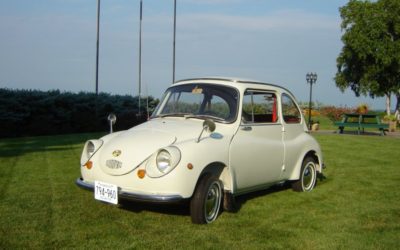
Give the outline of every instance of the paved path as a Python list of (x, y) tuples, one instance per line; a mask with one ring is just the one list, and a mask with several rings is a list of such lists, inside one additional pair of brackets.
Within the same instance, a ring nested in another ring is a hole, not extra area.
[[(319, 130), (317, 131), (313, 131), (310, 133), (321, 134), (338, 134), (340, 135), (337, 130)], [(400, 138), (400, 131), (395, 131), (397, 132), (385, 132), (387, 136), (396, 138)], [(362, 133), (359, 135), (376, 136), (380, 136), (380, 132), (378, 131), (376, 132), (369, 131)], [(351, 131), (353, 130), (347, 131), (345, 130), (343, 134), (356, 135), (357, 135), (357, 131)]]

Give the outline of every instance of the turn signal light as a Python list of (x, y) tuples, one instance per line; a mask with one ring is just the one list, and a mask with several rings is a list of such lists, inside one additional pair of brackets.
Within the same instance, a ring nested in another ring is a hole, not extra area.
[(89, 170), (93, 167), (93, 162), (91, 161), (87, 161), (89, 162), (86, 162), (84, 166)]
[(138, 169), (137, 176), (141, 179), (143, 179), (145, 177), (146, 171), (144, 169), (140, 169), (139, 171)]

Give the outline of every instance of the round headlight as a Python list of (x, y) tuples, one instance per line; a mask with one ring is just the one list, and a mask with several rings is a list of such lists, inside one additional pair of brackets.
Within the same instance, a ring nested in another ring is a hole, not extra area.
[(89, 141), (87, 145), (86, 149), (88, 157), (89, 158), (95, 151), (95, 146), (93, 142), (91, 141)]
[(81, 165), (84, 165), (99, 149), (103, 144), (103, 141), (101, 140), (90, 140), (88, 141), (87, 141), (84, 147), (84, 149), (81, 156)]
[(157, 167), (160, 171), (164, 173), (171, 165), (171, 156), (169, 152), (165, 150), (160, 150), (156, 158), (156, 163)]
[(168, 147), (157, 150), (152, 156), (147, 159), (146, 164), (146, 175), (152, 178), (158, 178), (168, 174), (170, 172), (179, 164), (181, 157), (181, 152), (177, 147), (173, 146), (168, 146)]

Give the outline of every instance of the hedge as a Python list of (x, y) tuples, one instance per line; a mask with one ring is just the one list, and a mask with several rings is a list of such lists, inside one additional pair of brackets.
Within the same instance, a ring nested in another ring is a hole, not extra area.
[[(147, 120), (146, 106), (148, 100), (141, 98), (141, 107), (142, 115), (138, 115), (138, 97), (116, 95), (112, 95), (104, 93), (97, 94), (80, 92), (81, 93), (62, 92), (55, 90), (46, 92), (34, 90), (13, 90), (0, 88), (0, 137), (12, 137), (63, 134), (72, 133), (97, 132), (109, 130), (109, 124), (107, 118), (110, 113), (116, 114), (117, 118), (117, 122), (114, 127), (115, 130), (125, 130)], [(158, 102), (154, 97), (148, 97), (149, 108), (149, 112), (153, 111)]]

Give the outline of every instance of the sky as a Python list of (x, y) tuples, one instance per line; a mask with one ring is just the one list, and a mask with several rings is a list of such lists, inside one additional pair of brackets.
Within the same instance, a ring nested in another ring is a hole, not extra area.
[[(350, 89), (343, 93), (335, 86), (336, 59), (342, 49), (339, 8), (347, 4), (346, 0), (177, 0), (176, 53), (176, 80), (196, 77), (213, 76), (239, 77), (277, 84), (290, 89), (299, 101), (308, 102), (310, 87), (306, 80), (306, 72), (317, 72), (318, 80), (313, 86), (313, 100), (328, 105), (355, 107), (364, 102), (374, 109), (385, 109), (385, 98), (372, 99), (368, 97), (357, 98)], [(0, 88), (50, 90), (95, 92), (95, 83), (97, 0), (0, 0)], [(139, 70), (139, 12), (140, 0), (101, 0), (100, 37), (99, 91), (114, 94), (138, 96)], [(160, 98), (162, 94), (172, 83), (173, 31), (173, 0), (143, 0), (142, 45), (142, 94)]]

